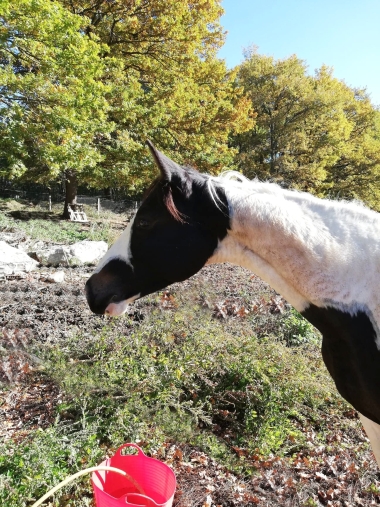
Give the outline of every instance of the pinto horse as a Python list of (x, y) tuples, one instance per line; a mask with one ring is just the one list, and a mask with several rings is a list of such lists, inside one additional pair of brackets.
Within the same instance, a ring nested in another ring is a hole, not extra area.
[(378, 465), (380, 458), (380, 215), (357, 203), (323, 200), (308, 194), (283, 189), (274, 184), (247, 180), (240, 175), (213, 177), (176, 164), (148, 142), (149, 147), (161, 174), (148, 191), (144, 200), (126, 229), (101, 261), (86, 285), (87, 300), (92, 311), (99, 314), (120, 315), (126, 311), (128, 304), (143, 296), (189, 278), (207, 264), (228, 262), (248, 268), (266, 281), (323, 334), (322, 353), (324, 361), (341, 395), (357, 409), (372, 446)]

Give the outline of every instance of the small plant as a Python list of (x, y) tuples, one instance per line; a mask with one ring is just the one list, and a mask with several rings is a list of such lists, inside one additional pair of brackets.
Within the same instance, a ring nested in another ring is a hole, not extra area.
[(282, 323), (283, 325), (283, 338), (288, 346), (299, 346), (308, 343), (316, 345), (320, 343), (321, 338), (320, 334), (307, 320), (303, 318), (301, 314), (292, 308), (289, 314), (288, 313)]
[(371, 483), (367, 488), (368, 493), (371, 493), (375, 495), (380, 496), (380, 490), (377, 484)]
[(303, 505), (305, 506), (303, 507), (318, 507), (319, 503), (315, 500), (313, 498), (309, 497)]

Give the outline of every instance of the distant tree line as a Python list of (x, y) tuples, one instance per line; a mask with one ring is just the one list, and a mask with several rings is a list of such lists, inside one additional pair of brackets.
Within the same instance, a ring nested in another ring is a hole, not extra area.
[(308, 75), (306, 63), (295, 56), (282, 60), (258, 54), (256, 48), (246, 50), (245, 60), (238, 69), (237, 83), (244, 91), (257, 115), (255, 125), (247, 131), (231, 136), (231, 145), (239, 151), (234, 159), (237, 166), (246, 176), (268, 179), (322, 196), (326, 196), (361, 199), (380, 211), (380, 111), (373, 106), (365, 90), (352, 88), (334, 77), (331, 69), (323, 65), (313, 76)]
[(161, 149), (181, 163), (193, 165), (200, 170), (215, 174), (225, 169), (237, 169), (248, 176), (271, 180), (318, 194), (361, 199), (380, 211), (379, 173), (380, 169), (380, 113), (372, 104), (364, 90), (357, 90), (334, 78), (331, 70), (324, 66), (310, 77), (306, 64), (295, 56), (279, 61), (259, 54), (255, 48), (247, 49), (243, 64), (230, 71), (217, 54), (224, 41), (224, 33), (220, 23), (222, 13), (221, 0), (0, 0), (0, 175), (9, 179), (47, 184), (64, 179), (66, 186), (66, 213), (68, 204), (75, 202), (78, 185), (100, 188), (126, 188), (132, 195), (140, 192), (156, 174), (154, 167), (145, 147), (145, 140), (150, 139)]

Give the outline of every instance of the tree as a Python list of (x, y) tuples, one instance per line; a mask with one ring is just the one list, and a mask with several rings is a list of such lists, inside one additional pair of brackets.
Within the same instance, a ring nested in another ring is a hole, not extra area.
[(215, 172), (233, 161), (234, 150), (227, 145), (229, 133), (243, 131), (251, 126), (250, 104), (235, 85), (234, 73), (227, 73), (224, 62), (217, 59), (216, 54), (223, 41), (223, 34), (218, 21), (221, 14), (220, 0), (164, 0), (144, 1), (72, 0), (59, 3), (43, 0), (2, 0), (0, 56), (2, 114), (0, 152), (6, 159), (7, 177), (46, 182), (66, 174), (66, 216), (68, 202), (75, 202), (77, 182), (98, 187), (126, 186), (130, 192), (140, 191), (156, 172), (144, 145), (147, 137), (185, 163), (193, 162), (201, 169)]
[(252, 125), (249, 103), (235, 83), (234, 73), (227, 73), (224, 62), (217, 59), (216, 54), (223, 41), (223, 34), (218, 21), (222, 11), (219, 0), (157, 0), (153, 3), (142, 0), (63, 0), (59, 3), (48, 0), (1, 0), (0, 76), (3, 84), (1, 90), (0, 155), (8, 177), (43, 182), (66, 176), (66, 216), (68, 203), (75, 202), (77, 182), (98, 187), (125, 186), (131, 192), (140, 191), (156, 172), (144, 145), (148, 137), (184, 163), (194, 162), (199, 168), (213, 172), (233, 162), (234, 149), (227, 146), (229, 133), (243, 131)]
[(354, 119), (349, 141), (344, 147), (338, 160), (330, 167), (326, 182), (331, 194), (337, 196), (353, 199), (360, 199), (376, 210), (380, 212), (380, 111), (373, 108), (366, 94), (359, 90), (355, 90), (356, 97), (355, 108), (347, 108), (346, 115)]
[[(200, 169), (215, 172), (232, 163), (235, 150), (227, 145), (230, 133), (244, 131), (253, 124), (249, 101), (242, 95), (242, 90), (235, 86), (235, 74), (227, 72), (224, 62), (216, 58), (218, 49), (223, 45), (224, 35), (219, 23), (222, 11), (219, 0), (156, 0), (152, 2), (141, 0), (92, 0), (61, 0), (63, 4), (74, 13), (83, 16), (87, 23), (85, 30), (91, 40), (94, 36), (107, 45), (108, 52), (103, 55), (116, 58), (124, 70), (116, 77), (108, 76), (114, 86), (107, 98), (110, 105), (109, 116), (115, 127), (109, 139), (98, 144), (104, 159), (93, 174), (92, 185), (119, 186), (123, 184), (132, 191), (140, 189), (157, 173), (146, 150), (145, 143), (147, 137), (182, 163), (191, 163)], [(134, 89), (134, 100), (125, 95), (125, 91)]]
[(250, 131), (232, 137), (232, 145), (238, 149), (236, 160), (238, 166), (247, 176), (274, 180), (282, 184), (313, 192), (320, 195), (339, 195), (343, 197), (364, 197), (366, 191), (361, 184), (352, 184), (359, 171), (367, 181), (374, 181), (375, 169), (380, 161), (380, 154), (376, 124), (376, 112), (365, 92), (348, 87), (345, 83), (334, 78), (331, 69), (323, 67), (312, 76), (308, 75), (306, 63), (294, 56), (283, 60), (275, 60), (271, 57), (259, 55), (254, 47), (246, 52), (245, 60), (238, 69), (237, 83), (244, 88), (257, 114), (256, 123)]
[(67, 204), (76, 198), (77, 176), (95, 167), (103, 158), (96, 145), (98, 140), (109, 136), (113, 126), (108, 117), (109, 106), (105, 97), (110, 87), (101, 79), (105, 73), (106, 64), (117, 67), (116, 63), (99, 57), (102, 46), (84, 35), (84, 19), (71, 13), (55, 2), (40, 0), (1, 0), (0, 29), (0, 152), (4, 166), (1, 173), (10, 178), (17, 178), (39, 182), (47, 182), (65, 175), (67, 189), (65, 211), (67, 217)]

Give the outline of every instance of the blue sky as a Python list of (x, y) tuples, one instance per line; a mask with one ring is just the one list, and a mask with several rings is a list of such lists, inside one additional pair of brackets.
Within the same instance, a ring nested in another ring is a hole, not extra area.
[(270, 55), (279, 60), (294, 54), (307, 62), (311, 74), (323, 64), (333, 67), (335, 76), (353, 87), (367, 88), (373, 103), (380, 106), (380, 0), (221, 0), (225, 13), (221, 20), (221, 24), (228, 32), (225, 44), (218, 55), (225, 59), (229, 68), (233, 67), (243, 60), (243, 49), (251, 45), (256, 45), (260, 54)]

